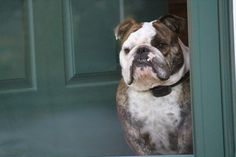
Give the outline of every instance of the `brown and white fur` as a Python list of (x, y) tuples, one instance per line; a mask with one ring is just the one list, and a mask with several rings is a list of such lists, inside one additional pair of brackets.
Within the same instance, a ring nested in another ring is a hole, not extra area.
[(184, 45), (178, 36), (184, 25), (184, 19), (173, 15), (167, 15), (151, 22), (138, 23), (133, 19), (128, 19), (122, 22), (117, 26), (115, 31), (116, 39), (120, 41), (121, 45), (120, 58), (120, 63), (122, 70), (123, 79), (121, 80), (118, 88), (116, 97), (118, 114), (123, 125), (126, 139), (131, 148), (139, 155), (160, 154), (188, 154), (192, 153), (192, 129), (191, 110), (189, 86), (189, 78), (172, 88), (172, 91), (167, 95), (159, 97), (154, 96), (150, 89), (159, 86), (166, 86), (174, 84), (180, 80), (189, 70), (189, 48)]

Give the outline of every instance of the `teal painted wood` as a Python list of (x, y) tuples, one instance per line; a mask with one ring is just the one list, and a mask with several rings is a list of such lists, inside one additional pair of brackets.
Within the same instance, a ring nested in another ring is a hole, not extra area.
[[(236, 122), (235, 118), (236, 112), (236, 62), (235, 57), (232, 57), (231, 59), (232, 75), (232, 89), (233, 105), (234, 121), (233, 120), (234, 124), (234, 151), (233, 149), (234, 153), (234, 157), (236, 157)], [(231, 14), (230, 26), (232, 27), (230, 27), (231, 33), (231, 41), (230, 39), (231, 46), (231, 50), (234, 50), (232, 51), (231, 52), (231, 56), (235, 56), (236, 45), (234, 45), (234, 43), (235, 37), (232, 36), (234, 36), (232, 32), (236, 31), (235, 29), (234, 31), (233, 24), (233, 17), (232, 17), (233, 15)], [(232, 2), (234, 1), (230, 1), (230, 7), (231, 5), (230, 9), (231, 13), (233, 12), (232, 5), (233, 7)]]
[[(62, 1), (48, 0), (43, 0), (22, 1), (16, 7), (17, 10), (24, 6), (23, 11), (26, 15), (20, 18), (22, 20), (30, 19), (29, 24), (34, 28), (24, 27), (25, 31), (31, 31), (34, 33), (29, 35), (25, 41), (29, 48), (35, 49), (35, 62), (32, 56), (28, 57), (23, 56), (31, 64), (27, 64), (25, 68), (31, 68), (35, 66), (35, 72), (37, 87), (33, 90), (24, 90), (26, 86), (20, 87), (10, 80), (4, 80), (11, 82), (11, 86), (14, 90), (9, 90), (8, 84), (2, 83), (7, 87), (2, 89), (0, 96), (0, 122), (1, 126), (0, 133), (0, 156), (8, 157), (13, 156), (19, 157), (22, 156), (69, 156), (110, 155), (123, 154), (130, 155), (131, 153), (123, 138), (120, 125), (115, 112), (115, 94), (118, 78), (116, 78), (116, 82), (108, 82), (114, 78), (103, 79), (103, 84), (96, 83), (96, 78), (88, 85), (81, 87), (67, 88), (65, 76), (63, 25), (62, 10), (63, 6)], [(6, 7), (11, 12), (18, 14), (14, 9)], [(18, 27), (18, 25), (13, 25), (13, 27)], [(31, 42), (35, 40), (35, 44)]]
[[(227, 140), (231, 142), (231, 143), (228, 144), (230, 156), (232, 153), (232, 156), (236, 157), (236, 122), (235, 118), (236, 112), (236, 62), (235, 58), (236, 54), (235, 55), (236, 45), (234, 45), (234, 41), (236, 38), (235, 36), (234, 38), (234, 33), (232, 32), (236, 31), (235, 29), (234, 31), (233, 20), (233, 1), (229, 1), (228, 8), (229, 6), (229, 23), (230, 23), (229, 27), (230, 33), (229, 37), (230, 39), (229, 44), (230, 42), (230, 46), (231, 54), (230, 52), (231, 59), (230, 57), (231, 65), (231, 76), (232, 80), (231, 85), (232, 98), (233, 110), (233, 116), (234, 120), (233, 121), (234, 137), (234, 141), (232, 142), (229, 140)], [(232, 136), (231, 137), (232, 139)]]
[[(83, 1), (73, 1), (69, 0), (67, 1), (63, 1), (63, 15), (64, 37), (65, 46), (64, 50), (65, 56), (65, 61), (66, 83), (69, 87), (88, 86), (92, 86), (100, 84), (107, 84), (108, 82), (112, 84), (117, 84), (120, 77), (120, 71), (118, 63), (118, 59), (116, 43), (114, 36), (113, 29), (118, 22), (119, 24), (119, 8), (118, 1), (114, 3), (106, 1), (101, 1), (94, 3), (92, 9), (81, 9), (84, 8), (89, 8), (89, 4), (93, 2), (87, 2), (83, 5)], [(114, 11), (111, 14), (107, 13), (109, 9)], [(103, 15), (98, 14), (102, 9)], [(104, 22), (105, 18), (106, 17), (108, 22)], [(103, 26), (104, 25), (104, 29), (98, 28)], [(92, 24), (94, 28), (90, 28)], [(97, 19), (95, 21), (90, 19)], [(108, 18), (105, 14), (109, 15)], [(111, 6), (112, 8), (107, 7)], [(81, 18), (80, 13), (82, 16)]]
[[(20, 1), (16, 3), (8, 3), (4, 4), (4, 2), (1, 6), (1, 14), (3, 15), (0, 20), (6, 24), (1, 26), (1, 40), (0, 44), (1, 50), (1, 57), (0, 61), (2, 64), (0, 71), (1, 71), (0, 80), (6, 80), (19, 78), (17, 79), (23, 79), (27, 76), (25, 76), (26, 64), (25, 66), (26, 59), (21, 56), (25, 56), (25, 53), (30, 53), (26, 51), (27, 47), (24, 46), (25, 40), (24, 34), (26, 34), (25, 30), (24, 29), (24, 24), (28, 24), (22, 22), (21, 18), (24, 16), (23, 9), (21, 6), (21, 2)], [(18, 14), (15, 17), (14, 14), (9, 10), (5, 8), (17, 9)], [(15, 25), (19, 25), (16, 28)]]
[[(149, 157), (194, 157), (194, 155), (148, 155), (148, 156)], [(147, 157), (147, 156), (138, 156), (139, 157)], [(132, 157), (130, 156), (122, 156), (125, 157)], [(113, 157), (115, 157), (114, 155)]]
[[(230, 64), (231, 68), (231, 90), (232, 94), (231, 95), (232, 99), (233, 111), (233, 126), (234, 134), (229, 133), (227, 134), (228, 140), (226, 143), (228, 148), (227, 148), (229, 156), (233, 156), (236, 157), (236, 135), (236, 122), (235, 118), (236, 112), (236, 64), (235, 55), (236, 45), (234, 45), (234, 41), (236, 38), (233, 33), (235, 31), (233, 27), (234, 27), (233, 24), (233, 1), (229, 1), (228, 4), (228, 8), (229, 8), (228, 12), (229, 28), (229, 40), (230, 46), (229, 48), (231, 52), (230, 55), (231, 58), (229, 58), (231, 65)], [(230, 135), (231, 135), (231, 139), (233, 135), (234, 135), (234, 141), (230, 140)], [(232, 126), (229, 126), (230, 131)], [(230, 111), (229, 113), (231, 113)]]
[(222, 104), (224, 95), (222, 95), (222, 84), (221, 57), (220, 41), (219, 30), (220, 32), (219, 23), (219, 12), (218, 8), (219, 6), (218, 1), (212, 0), (207, 1), (203, 0), (190, 0), (188, 5), (189, 13), (190, 34), (191, 62), (191, 78), (193, 111), (194, 131), (195, 155), (198, 157), (224, 157), (225, 153), (224, 152), (223, 109)]
[[(76, 34), (70, 28), (70, 24), (66, 23), (69, 18), (65, 12), (70, 12), (70, 7), (63, 6), (67, 3), (63, 0), (21, 0), (18, 8), (23, 9), (24, 15), (20, 18), (24, 22), (24, 32), (30, 32), (25, 34), (25, 45), (26, 50), (25, 59), (26, 75), (29, 79), (31, 84), (19, 86), (15, 80), (3, 80), (6, 82), (0, 83), (0, 122), (1, 126), (0, 131), (0, 156), (8, 157), (13, 156), (19, 157), (22, 156), (48, 156), (52, 157), (65, 156), (93, 156), (116, 155), (131, 155), (133, 154), (125, 143), (122, 133), (120, 124), (118, 121), (115, 108), (115, 94), (117, 83), (119, 78), (112, 73), (116, 71), (117, 61), (113, 57), (117, 57), (116, 54), (109, 55), (107, 59), (111, 59), (112, 69), (106, 68), (106, 66), (99, 67), (93, 71), (84, 69), (84, 75), (73, 69), (73, 64), (78, 61), (70, 54), (76, 46), (72, 42), (71, 36)], [(8, 7), (5, 7), (10, 12), (18, 12)], [(155, 11), (147, 15), (156, 16)], [(1, 3), (13, 3), (15, 2), (3, 2)], [(87, 63), (84, 60), (82, 65)], [(71, 71), (71, 75), (66, 75)], [(18, 27), (17, 24), (12, 26)], [(119, 5), (116, 9), (119, 10)], [(96, 75), (101, 72), (101, 75)]]
[[(1, 57), (0, 61), (1, 65), (0, 70), (0, 93), (4, 93), (16, 91), (27, 91), (36, 89), (35, 74), (35, 68), (34, 64), (35, 60), (34, 41), (34, 36), (32, 20), (32, 0), (26, 0), (22, 2), (18, 1), (19, 2), (12, 2), (4, 3), (1, 7), (1, 20), (3, 24), (1, 27), (0, 37), (1, 35), (0, 53)], [(16, 14), (8, 9), (15, 9)], [(25, 19), (24, 21), (20, 20), (23, 18)]]
[[(141, 22), (144, 21), (152, 21), (158, 18), (168, 12), (168, 2), (165, 0), (148, 0), (148, 3), (145, 3), (145, 0), (121, 0), (119, 1), (123, 1), (124, 5), (124, 8), (123, 8), (125, 16), (128, 17), (132, 17), (136, 19)], [(154, 14), (153, 15), (153, 10), (156, 13)], [(147, 9), (142, 9), (145, 7)], [(150, 11), (147, 11), (148, 10)]]
[(76, 60), (75, 65), (75, 71), (78, 75), (92, 73), (99, 73), (104, 72), (117, 71), (118, 67), (116, 56), (116, 41), (114, 37), (114, 29), (116, 25), (119, 21), (119, 1), (112, 1), (102, 0), (98, 1), (88, 0), (85, 1), (71, 0), (71, 11), (72, 19), (71, 23), (73, 26), (74, 47), (74, 60)]
[(235, 153), (234, 138), (234, 134), (233, 113), (233, 104), (234, 102), (232, 98), (236, 96), (233, 92), (233, 91), (235, 87), (235, 73), (234, 58), (233, 39), (233, 31), (232, 2), (230, 1), (219, 0), (219, 16), (220, 38), (220, 47), (221, 77), (222, 99), (223, 112), (224, 132), (224, 141), (225, 157), (233, 157)]

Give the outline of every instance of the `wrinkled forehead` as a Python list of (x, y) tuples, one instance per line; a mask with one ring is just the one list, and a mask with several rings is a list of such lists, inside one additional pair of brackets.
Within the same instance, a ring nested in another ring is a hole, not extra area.
[(145, 22), (141, 24), (139, 29), (134, 29), (134, 31), (130, 33), (127, 39), (123, 44), (123, 47), (132, 47), (135, 45), (147, 44), (151, 44), (152, 40), (156, 42), (159, 41), (159, 42), (163, 42), (169, 44), (170, 44), (174, 43), (178, 41), (178, 36), (174, 33), (166, 26), (159, 21), (157, 20), (158, 21), (146, 22)]
[(153, 22), (144, 22), (142, 25), (142, 27), (136, 31), (130, 34), (126, 41), (122, 44), (125, 46), (129, 46), (133, 44), (146, 44), (150, 43), (153, 38), (156, 34), (156, 30), (153, 25)]

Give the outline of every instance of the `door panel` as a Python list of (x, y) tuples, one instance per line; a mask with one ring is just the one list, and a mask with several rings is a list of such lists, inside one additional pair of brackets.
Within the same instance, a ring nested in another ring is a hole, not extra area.
[[(139, 20), (149, 20), (150, 17), (157, 17), (165, 13), (167, 6), (167, 2), (159, 0), (157, 1), (152, 0), (147, 3), (145, 0), (136, 2), (139, 4), (144, 4), (142, 12), (138, 7), (135, 12), (125, 8), (132, 8), (133, 4), (126, 1), (115, 1), (105, 0), (91, 1), (73, 0), (69, 1), (47, 0), (30, 0), (8, 1), (0, 0), (0, 17), (1, 21), (0, 28), (0, 121), (0, 155), (5, 157), (12, 156), (56, 157), (61, 156), (93, 156), (116, 155), (132, 155), (131, 151), (124, 140), (120, 124), (117, 118), (115, 106), (115, 92), (120, 76), (118, 60), (118, 52), (119, 46), (114, 38), (113, 29), (123, 15), (127, 16), (132, 15), (140, 15)], [(150, 11), (148, 6), (153, 6), (155, 5), (161, 9)], [(144, 10), (149, 13), (142, 14)]]
[[(0, 78), (0, 80), (5, 80), (21, 78), (25, 78), (25, 50), (26, 48), (24, 42), (25, 44), (24, 32), (25, 34), (24, 21), (22, 21), (22, 19), (24, 17), (23, 13), (24, 9), (21, 2), (19, 1), (16, 3), (8, 3), (4, 4), (3, 1), (0, 1), (4, 5), (1, 5), (1, 19), (0, 19), (3, 24), (1, 26), (1, 43), (0, 41), (1, 47), (1, 61), (2, 65), (0, 70), (2, 71)], [(10, 10), (5, 9), (10, 7)]]
[(90, 0), (86, 1), (82, 1), (72, 0), (71, 2), (72, 16), (72, 20), (74, 40), (74, 49), (75, 53), (74, 55), (75, 65), (75, 69), (76, 73), (82, 74), (93, 73), (98, 73), (102, 72), (113, 71), (117, 69), (116, 58), (115, 54), (116, 46), (116, 42), (113, 33), (113, 29), (115, 25), (119, 20), (119, 1), (110, 1), (104, 0), (96, 1)]
[(0, 58), (0, 92), (4, 92), (15, 89), (21, 90), (27, 88), (32, 88), (33, 84), (34, 74), (33, 75), (34, 67), (34, 50), (32, 49), (33, 43), (31, 36), (31, 27), (30, 23), (32, 19), (27, 16), (31, 14), (27, 8), (28, 4), (24, 1), (13, 1), (5, 3), (5, 1), (1, 0), (0, 13), (0, 19), (1, 23), (0, 28), (0, 53), (1, 57)]
[(64, 4), (64, 22), (65, 50), (65, 60), (67, 79), (67, 84), (72, 85), (82, 85), (86, 83), (110, 81), (108, 80), (113, 81), (120, 77), (119, 72), (119, 67), (117, 63), (118, 54), (116, 50), (117, 46), (114, 36), (113, 29), (119, 20), (119, 1), (114, 2), (105, 0), (95, 1), (71, 1), (64, 1), (63, 6)]

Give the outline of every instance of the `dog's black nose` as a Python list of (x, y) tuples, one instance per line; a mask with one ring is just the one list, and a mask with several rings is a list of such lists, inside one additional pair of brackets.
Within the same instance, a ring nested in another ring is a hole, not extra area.
[(144, 47), (140, 47), (139, 49), (138, 47), (137, 54), (142, 55), (140, 54), (146, 53), (150, 51), (148, 48)]
[(138, 56), (138, 59), (141, 60), (147, 60), (148, 58), (148, 53), (151, 51), (147, 48), (145, 47), (142, 47), (138, 48), (136, 52)]

